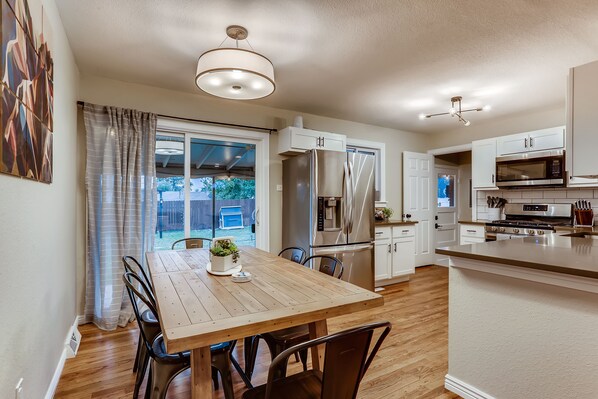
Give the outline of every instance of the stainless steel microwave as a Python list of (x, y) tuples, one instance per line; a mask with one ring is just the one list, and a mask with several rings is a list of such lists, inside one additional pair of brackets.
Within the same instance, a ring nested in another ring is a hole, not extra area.
[(550, 150), (548, 151), (535, 151), (519, 154), (497, 157), (496, 160), (496, 185), (499, 187), (511, 188), (535, 186), (564, 186), (566, 181), (565, 176), (565, 150)]

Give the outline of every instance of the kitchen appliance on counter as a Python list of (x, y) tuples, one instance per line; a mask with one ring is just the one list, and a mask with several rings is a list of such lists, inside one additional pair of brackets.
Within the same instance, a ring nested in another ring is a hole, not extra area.
[(550, 187), (560, 187), (565, 186), (565, 150), (550, 150), (546, 151), (536, 151), (505, 156), (496, 157), (496, 186), (507, 188), (520, 188), (533, 186)]
[(506, 204), (504, 208), (505, 214), (505, 220), (498, 220), (487, 223), (485, 229), (486, 241), (491, 241), (532, 236), (536, 235), (541, 236), (554, 233), (557, 226), (573, 226), (574, 216), (572, 204)]
[(283, 247), (298, 246), (306, 249), (310, 255), (328, 255), (336, 257), (342, 261), (344, 268), (342, 279), (367, 289), (374, 290), (374, 201), (375, 159), (372, 155), (315, 149), (283, 161), (283, 232), (282, 241)]

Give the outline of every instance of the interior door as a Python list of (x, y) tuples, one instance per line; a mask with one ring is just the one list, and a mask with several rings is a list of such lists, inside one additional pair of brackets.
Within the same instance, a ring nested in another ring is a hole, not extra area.
[[(436, 243), (435, 248), (458, 245), (458, 169), (453, 167), (437, 167), (435, 171), (437, 184), (436, 195), (436, 220), (435, 225), (436, 235)], [(437, 255), (436, 260), (437, 264), (448, 264), (448, 256), (444, 255)]]
[(433, 191), (435, 186), (434, 172), (434, 156), (427, 154), (408, 152), (403, 152), (403, 214), (411, 214), (411, 219), (418, 222), (416, 226), (415, 253), (415, 266), (423, 266), (435, 263), (435, 253), (434, 225), (435, 203), (436, 196)]

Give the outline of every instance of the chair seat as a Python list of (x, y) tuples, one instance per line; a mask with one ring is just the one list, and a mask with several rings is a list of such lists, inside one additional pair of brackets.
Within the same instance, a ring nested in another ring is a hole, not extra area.
[[(273, 382), (272, 386), (271, 399), (320, 399), (321, 395), (322, 381), (322, 373), (317, 371), (311, 370), (280, 379)], [(265, 397), (266, 385), (264, 384), (244, 392), (242, 398), (245, 399), (260, 399)]]
[(157, 318), (151, 310), (148, 309), (144, 311), (141, 316), (143, 322), (148, 323), (155, 324), (159, 324), (159, 322)]
[[(159, 359), (159, 361), (170, 363), (189, 362), (190, 360), (190, 352), (188, 351), (175, 354), (168, 354), (165, 347), (163, 336), (160, 334), (154, 341), (152, 347), (154, 352)], [(211, 345), (211, 354), (214, 355), (227, 352), (231, 346), (231, 342), (227, 341), (219, 344)]]
[(282, 342), (294, 341), (302, 338), (306, 340), (309, 339), (309, 329), (307, 325), (301, 325), (284, 329), (262, 334), (264, 336), (268, 335), (274, 340)]

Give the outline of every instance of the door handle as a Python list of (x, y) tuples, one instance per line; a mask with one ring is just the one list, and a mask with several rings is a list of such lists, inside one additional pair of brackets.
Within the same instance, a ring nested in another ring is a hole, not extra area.
[(435, 228), (438, 229), (442, 227), (442, 226), (437, 223), (435, 223)]

